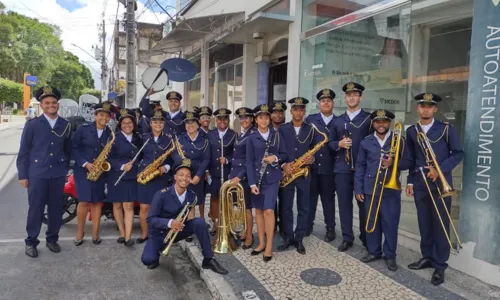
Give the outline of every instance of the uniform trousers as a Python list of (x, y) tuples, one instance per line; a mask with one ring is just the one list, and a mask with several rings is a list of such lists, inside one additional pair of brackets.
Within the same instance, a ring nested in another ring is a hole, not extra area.
[[(421, 241), (420, 245), (422, 257), (432, 259), (433, 268), (444, 270), (449, 266), (446, 262), (449, 258), (450, 254), (450, 247), (445, 235), (440, 221), (433, 203), (427, 189), (422, 189), (414, 188), (414, 193), (415, 203), (417, 210), (417, 214)], [(450, 233), (450, 223), (443, 205), (443, 203), (436, 189), (432, 189), (435, 201), (448, 234)], [(444, 201), (449, 212), (451, 208), (451, 197), (445, 197)]]
[(310, 188), (310, 195), (309, 222), (309, 228), (312, 229), (313, 228), (317, 209), (318, 198), (321, 197), (321, 201), (323, 209), (324, 219), (327, 228), (335, 229), (335, 186), (334, 175), (327, 175), (312, 173), (312, 176)]
[[(385, 258), (390, 259), (394, 259), (396, 255), (398, 232), (401, 210), (401, 191), (385, 189), (381, 200), (381, 204), (376, 224), (375, 225), (375, 230), (371, 233), (366, 233), (367, 248), (369, 253), (376, 256), (382, 256), (382, 252)], [(379, 195), (375, 195), (370, 216), (366, 215), (369, 218), (368, 229), (373, 228), (374, 224), (375, 215), (378, 203)], [(364, 205), (366, 213), (369, 211), (370, 204), (372, 195), (365, 194)], [(382, 247), (382, 233), (384, 236), (383, 249)], [(362, 228), (366, 228), (364, 224)]]
[[(280, 210), (280, 225), (284, 231), (284, 237), (301, 242), (305, 236), (308, 224), (309, 213), (310, 181), (302, 178), (296, 180), (285, 187), (279, 190), (280, 198), (279, 208)], [(297, 209), (298, 213), (297, 220), (297, 225), (295, 229), (295, 236), (294, 238), (293, 221), (293, 205), (295, 193), (297, 189)]]
[[(195, 234), (201, 246), (204, 258), (212, 258), (214, 255), (212, 250), (209, 232), (208, 232), (205, 221), (201, 218), (194, 218), (194, 219), (186, 221), (184, 229), (178, 233), (174, 242), (177, 242)], [(169, 230), (161, 231), (157, 229), (150, 229), (148, 236), (149, 237), (144, 248), (141, 259), (144, 265), (151, 265), (158, 261), (160, 257), (160, 253), (165, 247), (164, 240)]]
[(47, 205), (48, 217), (48, 227), (46, 233), (46, 241), (50, 243), (54, 243), (58, 241), (60, 228), (62, 225), (62, 207), (63, 193), (65, 181), (65, 176), (62, 177), (46, 179), (38, 178), (29, 178), (28, 183), (28, 197), (29, 205), (26, 229), (28, 237), (25, 241), (26, 245), (38, 246), (39, 242), (38, 238), (41, 229), (45, 208)]
[(353, 198), (354, 188), (354, 177), (353, 173), (335, 173), (335, 184), (338, 197), (338, 201), (341, 225), (343, 241), (350, 243), (354, 242), (353, 223), (353, 201), (357, 202), (359, 211), (360, 237), (362, 241), (366, 239), (365, 225), (366, 223), (365, 211), (363, 203), (357, 201)]

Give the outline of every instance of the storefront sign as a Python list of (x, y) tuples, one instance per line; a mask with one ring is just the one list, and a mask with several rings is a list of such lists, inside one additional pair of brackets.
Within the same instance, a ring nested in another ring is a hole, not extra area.
[(37, 76), (27, 76), (26, 79), (26, 85), (31, 86), (32, 86), (32, 87), (37, 85), (38, 83), (38, 81)]
[(193, 79), (197, 71), (196, 67), (193, 63), (188, 60), (181, 58), (173, 58), (165, 60), (161, 65), (161, 68), (165, 69), (168, 75), (168, 79), (177, 82), (185, 82)]
[(500, 264), (500, 156), (496, 152), (500, 147), (500, 17), (500, 5), (498, 0), (481, 0), (474, 2), (474, 10), (472, 32), (469, 87), (467, 109), (465, 143), (465, 157), (463, 175), (463, 184), (460, 211), (460, 227), (463, 240), (475, 242), (474, 257), (496, 265)]

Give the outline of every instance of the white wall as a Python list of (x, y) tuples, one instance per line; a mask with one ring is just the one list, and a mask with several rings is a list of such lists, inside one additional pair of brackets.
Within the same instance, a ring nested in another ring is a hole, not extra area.
[(257, 49), (256, 45), (250, 44), (245, 44), (243, 50), (243, 106), (253, 108), (257, 105), (257, 65), (255, 62), (255, 58), (257, 53)]
[(241, 12), (245, 12), (245, 16), (248, 18), (249, 15), (271, 2), (271, 0), (205, 0), (199, 0), (182, 16), (187, 19), (214, 15)]

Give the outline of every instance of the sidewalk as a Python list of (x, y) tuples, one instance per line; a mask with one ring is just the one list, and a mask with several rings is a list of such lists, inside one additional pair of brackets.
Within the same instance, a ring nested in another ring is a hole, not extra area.
[[(222, 276), (200, 268), (202, 259), (201, 251), (196, 239), (191, 243), (181, 242), (181, 246), (200, 270), (202, 277), (211, 291), (215, 299), (283, 299), (287, 300), (318, 299), (461, 299), (500, 299), (500, 289), (486, 284), (474, 278), (448, 267), (446, 274), (446, 283), (438, 287), (433, 286), (430, 282), (433, 269), (414, 271), (407, 269), (407, 265), (419, 258), (419, 253), (397, 246), (399, 271), (394, 272), (388, 271), (384, 260), (366, 264), (362, 263), (358, 260), (366, 253), (364, 248), (358, 243), (346, 253), (339, 253), (336, 248), (341, 243), (341, 233), (337, 227), (337, 239), (331, 243), (323, 242), (325, 232), (321, 205), (318, 205), (317, 219), (313, 234), (304, 240), (307, 255), (299, 255), (294, 248), (283, 252), (277, 252), (276, 248), (281, 242), (281, 236), (275, 236), (272, 262), (264, 263), (261, 255), (250, 256), (251, 249), (247, 250), (238, 249), (231, 254), (216, 255), (219, 262), (230, 271), (228, 275)], [(255, 247), (257, 244), (257, 234), (254, 226)]]
[(6, 185), (17, 175), (16, 160), (23, 127), (24, 123), (13, 122), (11, 123), (0, 123), (0, 191)]

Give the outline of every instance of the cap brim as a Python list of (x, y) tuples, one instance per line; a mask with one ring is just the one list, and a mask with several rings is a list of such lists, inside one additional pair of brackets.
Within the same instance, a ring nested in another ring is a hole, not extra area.
[(417, 104), (426, 104), (433, 105), (437, 105), (438, 102), (431, 100), (432, 101), (424, 100), (417, 100)]
[(106, 110), (102, 108), (97, 108), (96, 110), (95, 108), (95, 112), (96, 114), (100, 112), (105, 112), (111, 115), (111, 111), (110, 110)]
[(394, 120), (392, 118), (384, 117), (376, 117), (372, 119), (373, 121), (382, 120), (390, 121)]

